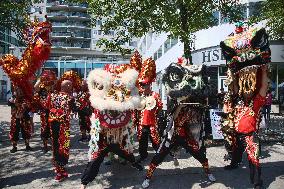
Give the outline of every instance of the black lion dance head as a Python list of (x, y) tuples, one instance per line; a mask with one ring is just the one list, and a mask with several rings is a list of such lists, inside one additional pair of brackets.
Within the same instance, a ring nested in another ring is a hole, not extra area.
[(203, 65), (197, 66), (199, 65), (183, 65), (176, 63), (171, 63), (165, 70), (162, 81), (166, 88), (166, 91), (169, 97), (172, 99), (180, 102), (185, 100), (191, 102), (200, 102), (200, 100), (204, 100), (204, 97), (208, 95), (208, 88), (206, 87), (208, 84), (208, 79), (206, 75), (206, 67)]

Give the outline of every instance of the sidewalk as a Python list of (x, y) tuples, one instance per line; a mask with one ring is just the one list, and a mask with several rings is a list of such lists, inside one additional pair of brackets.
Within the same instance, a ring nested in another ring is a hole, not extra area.
[[(24, 151), (24, 146), (23, 141), (20, 142), (17, 153), (13, 154), (10, 153), (11, 145), (8, 138), (9, 126), (9, 108), (4, 106), (0, 106), (0, 163), (1, 167), (0, 172), (0, 188), (18, 189), (46, 188), (51, 189), (56, 188), (75, 189), (80, 187), (80, 176), (84, 169), (87, 162), (87, 154), (88, 148), (87, 144), (81, 144), (77, 142), (79, 138), (79, 128), (76, 120), (72, 120), (70, 159), (68, 166), (68, 170), (70, 174), (69, 178), (59, 184), (53, 180), (54, 174), (52, 170), (51, 158), (52, 158), (51, 152), (44, 154), (41, 150), (40, 129), (38, 116), (35, 117), (35, 132), (30, 144), (34, 149), (33, 153)], [(217, 183), (211, 183), (207, 181), (198, 162), (187, 154), (182, 149), (180, 159), (179, 157), (180, 166), (175, 167), (171, 157), (167, 157), (165, 161), (158, 168), (154, 174), (153, 179), (149, 188), (152, 189), (187, 189), (191, 188), (196, 189), (204, 188), (213, 189), (224, 189), (231, 188), (238, 189), (253, 188), (249, 183), (249, 170), (245, 168), (247, 161), (245, 160), (241, 168), (231, 171), (224, 171), (223, 166), (229, 163), (223, 161), (225, 150), (223, 146), (215, 146), (207, 149), (207, 155), (214, 174), (217, 179)], [(122, 188), (139, 188), (145, 176), (146, 171), (139, 172), (127, 165), (124, 166), (116, 162), (109, 166), (102, 165), (96, 180), (92, 182), (88, 188), (92, 189), (111, 188), (115, 189)], [(261, 162), (263, 169), (264, 188), (277, 189), (284, 189), (284, 148), (283, 143), (270, 143), (262, 145), (262, 155)], [(152, 156), (154, 152), (152, 151), (147, 161), (143, 165), (147, 168)]]

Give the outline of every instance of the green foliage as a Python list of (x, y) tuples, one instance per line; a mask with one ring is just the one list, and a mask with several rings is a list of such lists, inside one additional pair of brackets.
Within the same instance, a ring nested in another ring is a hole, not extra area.
[[(22, 32), (29, 22), (29, 8), (32, 6), (32, 0), (0, 0), (0, 26), (7, 29), (14, 31), (16, 33), (21, 37)], [(33, 1), (34, 2), (38, 2), (38, 0), (37, 1)]]
[(270, 28), (269, 31), (271, 35), (272, 39), (284, 40), (284, 1), (274, 0), (267, 0), (267, 1), (263, 3), (262, 15), (261, 19), (262, 18), (267, 20), (267, 26)]
[(89, 5), (89, 11), (93, 16), (93, 25), (95, 25), (97, 19), (103, 19), (104, 21), (102, 27), (103, 31), (106, 32), (113, 30), (119, 31), (113, 39), (109, 40), (102, 39), (99, 45), (104, 44), (104, 47), (108, 50), (118, 49), (123, 50), (123, 44), (129, 41), (134, 37), (141, 37), (149, 32), (154, 32), (158, 33), (165, 32), (174, 38), (179, 38), (185, 45), (185, 57), (189, 58), (190, 54), (189, 43), (191, 34), (199, 30), (207, 28), (213, 25), (216, 21), (213, 16), (213, 11), (219, 10), (232, 22), (240, 19), (240, 15), (238, 9), (236, 0), (86, 0)]

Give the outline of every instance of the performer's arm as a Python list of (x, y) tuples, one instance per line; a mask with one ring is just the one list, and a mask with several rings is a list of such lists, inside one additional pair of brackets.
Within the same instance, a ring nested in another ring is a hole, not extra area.
[(262, 73), (262, 78), (261, 87), (259, 93), (262, 97), (265, 97), (267, 92), (268, 87), (268, 83), (267, 70), (267, 65), (265, 65), (261, 67)]

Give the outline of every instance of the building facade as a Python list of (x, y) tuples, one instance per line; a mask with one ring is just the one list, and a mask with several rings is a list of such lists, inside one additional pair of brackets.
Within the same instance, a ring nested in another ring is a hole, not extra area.
[[(0, 27), (0, 57), (3, 55), (11, 53), (15, 55), (16, 57), (20, 58), (22, 50), (23, 49), (19, 48), (20, 45), (15, 33), (11, 31), (6, 28), (2, 27)], [(0, 66), (0, 101), (6, 101), (11, 95), (11, 82), (9, 78)]]
[[(86, 78), (89, 72), (90, 71), (95, 68), (103, 68), (105, 64), (116, 64), (129, 63), (130, 55), (123, 57), (118, 53), (113, 52), (109, 53), (105, 52), (96, 46), (97, 41), (101, 38), (111, 38), (115, 36), (115, 31), (112, 31), (105, 33), (101, 30), (102, 20), (97, 20), (95, 27), (91, 25), (91, 15), (87, 12), (88, 7), (88, 3), (67, 3), (62, 0), (46, 0), (41, 3), (34, 5), (35, 12), (32, 17), (36, 16), (41, 20), (45, 20), (43, 15), (47, 15), (47, 20), (52, 23), (52, 28), (51, 39), (52, 45), (51, 56), (42, 69), (49, 69), (55, 71), (59, 77), (61, 75), (68, 70), (75, 70), (82, 78)], [(126, 44), (129, 48), (129, 45), (135, 45), (135, 43)]]
[[(226, 62), (221, 52), (219, 45), (221, 41), (225, 40), (228, 35), (234, 32), (235, 28), (234, 24), (230, 24), (221, 16), (219, 12), (213, 12), (216, 19), (216, 26), (196, 32), (192, 34), (192, 41), (190, 45), (192, 50), (192, 58), (193, 64), (200, 65), (206, 65), (210, 76), (210, 83), (215, 86), (216, 95), (222, 87), (226, 92), (226, 87), (223, 82), (226, 78)], [(156, 60), (157, 68), (157, 80), (154, 89), (159, 91), (162, 95), (164, 100), (166, 99), (163, 87), (161, 83), (161, 78), (163, 70), (172, 62), (177, 62), (178, 58), (183, 56), (183, 43), (178, 39), (174, 39), (168, 38), (168, 34), (164, 33), (159, 35), (153, 34), (148, 34), (139, 40), (138, 47), (144, 58), (152, 56)], [(276, 41), (270, 40), (270, 46), (272, 53), (272, 61), (269, 68), (270, 74), (270, 87), (272, 91), (274, 102), (273, 100), (272, 112), (277, 113), (282, 110), (284, 112), (284, 41)], [(261, 1), (250, 0), (243, 4), (242, 6), (244, 21), (251, 16), (256, 16), (259, 14), (258, 10), (261, 5)], [(217, 100), (212, 97), (212, 107), (216, 106)], [(265, 27), (265, 22), (261, 22), (255, 25), (261, 27)]]

